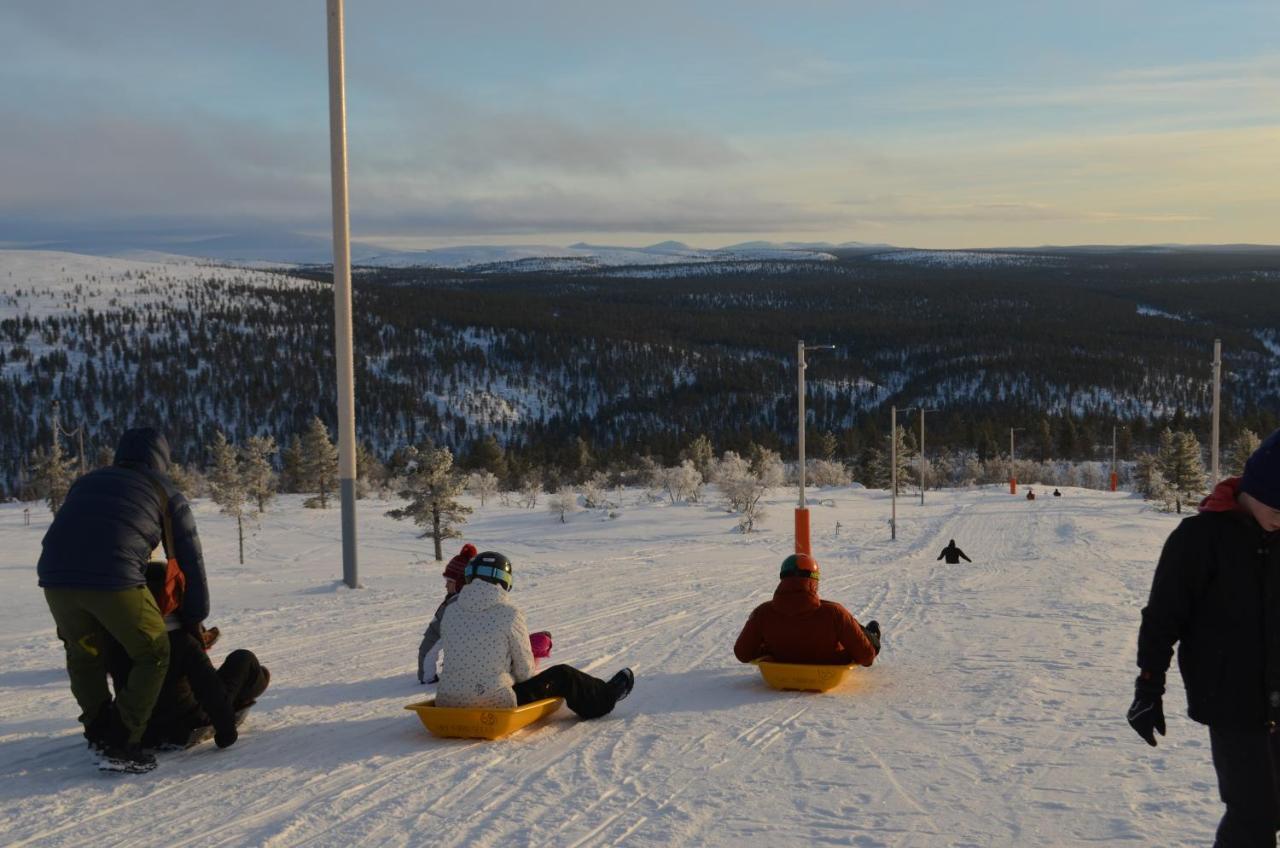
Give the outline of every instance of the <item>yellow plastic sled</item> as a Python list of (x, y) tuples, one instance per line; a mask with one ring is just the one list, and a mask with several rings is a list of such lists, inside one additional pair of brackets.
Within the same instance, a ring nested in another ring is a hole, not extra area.
[(563, 702), (563, 698), (548, 698), (514, 708), (444, 708), (435, 706), (434, 699), (406, 706), (405, 709), (416, 712), (422, 723), (432, 734), (440, 737), (497, 739), (512, 733), (555, 712)]
[(783, 663), (773, 661), (768, 656), (752, 661), (759, 669), (766, 684), (772, 688), (781, 690), (828, 691), (841, 684), (849, 670), (856, 665), (830, 665)]

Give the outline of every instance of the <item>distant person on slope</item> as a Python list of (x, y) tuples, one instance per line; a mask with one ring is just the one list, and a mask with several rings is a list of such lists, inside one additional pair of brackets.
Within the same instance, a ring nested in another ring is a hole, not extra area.
[(878, 623), (872, 620), (864, 628), (841, 604), (820, 599), (818, 594), (819, 570), (816, 560), (806, 554), (794, 554), (783, 560), (774, 597), (754, 609), (735, 643), (734, 652), (738, 660), (745, 663), (767, 656), (778, 662), (809, 664), (858, 664), (871, 667), (880, 650), (881, 636)]
[(956, 545), (955, 539), (951, 539), (948, 546), (943, 549), (936, 559), (939, 560), (945, 558), (947, 564), (958, 564), (961, 558), (970, 563), (973, 561)]
[(510, 708), (551, 697), (564, 697), (569, 708), (583, 719), (595, 718), (608, 714), (631, 690), (635, 679), (631, 670), (625, 667), (606, 682), (567, 665), (556, 665), (535, 675), (532, 651), (523, 613), (508, 599), (513, 580), (510, 559), (498, 552), (482, 552), (472, 559), (465, 569), (466, 586), (441, 621), (441, 638), (444, 660), (436, 701), (437, 706)]
[[(189, 504), (166, 475), (170, 463), (168, 442), (157, 430), (147, 428), (127, 430), (119, 442), (112, 465), (86, 474), (74, 483), (44, 538), (37, 575), (64, 647), (72, 691), (81, 709), (86, 737), (103, 770), (145, 772), (155, 768), (155, 759), (139, 747), (169, 662), (169, 642), (159, 609), (146, 586), (146, 568), (152, 550), (165, 538), (166, 551), (182, 574), (187, 588), (178, 615), (183, 627), (193, 630), (208, 616), (209, 601), (201, 547)], [(128, 684), (113, 704), (107, 682), (106, 636), (118, 642), (131, 660)]]
[(1053, 497), (1062, 497), (1062, 494), (1059, 489), (1055, 488), (1053, 492)]
[[(176, 613), (182, 597), (174, 597), (165, 588), (166, 563), (151, 562), (147, 570), (148, 586), (164, 617), (170, 649), (170, 662), (142, 741), (144, 748), (183, 748), (212, 737), (219, 748), (229, 747), (238, 740), (238, 728), (247, 710), (268, 687), (271, 675), (251, 651), (242, 648), (232, 651), (216, 671), (207, 654), (217, 630), (205, 631), (198, 637), (182, 624)], [(111, 675), (118, 695), (127, 688), (131, 664), (127, 655), (113, 645), (109, 650)]]
[(1213, 760), (1225, 813), (1218, 828), (1216, 846), (1274, 846), (1280, 819), (1280, 627), (1280, 433), (1278, 429), (1248, 458), (1242, 477), (1222, 480), (1200, 506), (1199, 514), (1184, 519), (1169, 536), (1159, 559), (1138, 637), (1136, 694), (1126, 719), (1150, 746), (1166, 731), (1162, 702), (1166, 674), (1175, 642), (1191, 719), (1208, 726)]
[[(417, 666), (418, 683), (423, 684), (435, 684), (439, 682), (438, 670), (441, 647), (440, 642), (442, 617), (448, 606), (454, 601), (464, 585), (464, 572), (466, 564), (477, 554), (475, 545), (467, 543), (447, 565), (444, 573), (446, 596), (437, 609), (428, 625), (419, 646)], [(537, 660), (549, 657), (553, 646), (551, 634), (546, 630), (530, 634), (530, 642), (536, 665)]]
[(1033, 489), (1028, 489), (1026, 496), (1026, 500), (1030, 501), (1034, 501), (1036, 498), (1036, 496)]

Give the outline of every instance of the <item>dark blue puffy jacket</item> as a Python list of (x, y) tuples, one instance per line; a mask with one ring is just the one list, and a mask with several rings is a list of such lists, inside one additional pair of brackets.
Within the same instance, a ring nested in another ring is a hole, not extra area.
[(173, 548), (167, 555), (176, 559), (187, 580), (180, 616), (187, 625), (203, 621), (209, 614), (209, 597), (201, 547), (189, 503), (168, 478), (169, 448), (164, 436), (152, 428), (128, 430), (121, 439), (112, 466), (91, 472), (75, 480), (43, 540), (43, 551), (38, 564), (38, 580), (40, 587), (116, 590), (145, 585), (146, 566), (152, 551), (162, 538), (161, 490), (163, 490), (173, 527)]

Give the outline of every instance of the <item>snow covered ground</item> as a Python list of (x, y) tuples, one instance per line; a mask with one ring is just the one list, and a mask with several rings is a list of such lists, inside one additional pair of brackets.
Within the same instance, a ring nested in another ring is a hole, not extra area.
[[(385, 519), (386, 503), (360, 502), (361, 591), (341, 589), (338, 511), (304, 510), (298, 497), (285, 497), (246, 543), (247, 565), (236, 565), (234, 525), (205, 501), (197, 505), (221, 639), (214, 660), (240, 645), (257, 650), (274, 679), (233, 747), (168, 754), (151, 776), (106, 776), (90, 766), (51, 622), (35, 581), (34, 564), (49, 514), (33, 507), (32, 527), (23, 526), (22, 505), (0, 505), (0, 842), (7, 845), (472, 846), (681, 845), (1030, 846), (1208, 844), (1220, 812), (1205, 731), (1185, 718), (1180, 682), (1170, 684), (1168, 738), (1151, 750), (1126, 726), (1137, 624), (1160, 545), (1177, 518), (1153, 512), (1131, 496), (1066, 489), (1064, 498), (1028, 501), (991, 489), (929, 492), (927, 505), (899, 501), (899, 539), (889, 542), (885, 493), (853, 489), (813, 492), (814, 549), (823, 567), (822, 592), (885, 628), (882, 659), (831, 694), (773, 692), (732, 656), (731, 644), (751, 608), (768, 597), (788, 546), (793, 491), (779, 490), (760, 534), (733, 533), (734, 518), (714, 504), (669, 506), (626, 492), (618, 519), (579, 512), (562, 526), (544, 511), (489, 505), (472, 516), (466, 539), (510, 554), (516, 567), (515, 593), (533, 627), (554, 632), (555, 658), (606, 676), (626, 664), (638, 673), (634, 694), (605, 719), (578, 723), (566, 709), (547, 722), (497, 743), (435, 739), (402, 707), (425, 694), (412, 673), (418, 638), (442, 592), (439, 570), (412, 526)], [(934, 556), (953, 537), (975, 562), (947, 567)]]

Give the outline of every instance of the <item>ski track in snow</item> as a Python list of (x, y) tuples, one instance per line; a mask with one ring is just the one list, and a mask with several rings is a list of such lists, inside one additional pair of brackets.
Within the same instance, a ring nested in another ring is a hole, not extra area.
[[(742, 536), (719, 504), (650, 504), (631, 491), (616, 521), (582, 511), (562, 525), (544, 511), (488, 505), (471, 516), (466, 538), (513, 556), (517, 596), (532, 628), (553, 631), (556, 660), (607, 676), (624, 664), (637, 670), (636, 690), (606, 719), (580, 723), (566, 710), (503, 741), (487, 742), (431, 738), (403, 706), (426, 696), (412, 674), (418, 639), (442, 593), (440, 570), (413, 527), (384, 518), (387, 502), (360, 502), (361, 591), (342, 588), (337, 510), (303, 510), (299, 496), (284, 496), (246, 540), (246, 566), (235, 564), (235, 526), (205, 501), (196, 504), (221, 638), (214, 659), (237, 646), (252, 647), (272, 671), (272, 684), (229, 751), (207, 746), (164, 756), (152, 775), (123, 778), (96, 773), (84, 748), (52, 624), (35, 582), (34, 565), (49, 517), (41, 507), (24, 528), (21, 505), (0, 505), (0, 837), (6, 845), (339, 846), (855, 845), (860, 846), (1166, 845), (1209, 842), (1220, 812), (1205, 731), (1187, 720), (1175, 675), (1167, 701), (1169, 736), (1151, 750), (1126, 727), (1136, 629), (1159, 547), (1176, 522), (1128, 496), (1073, 489), (1032, 502), (989, 487), (900, 498), (898, 540), (888, 540), (888, 498), (878, 490), (826, 490), (811, 518), (824, 595), (885, 627), (883, 658), (828, 694), (774, 692), (732, 657), (732, 642), (751, 609), (772, 594), (779, 560), (790, 550), (790, 494), (779, 489), (762, 533)], [(975, 560), (955, 567), (934, 560), (951, 537)]]

